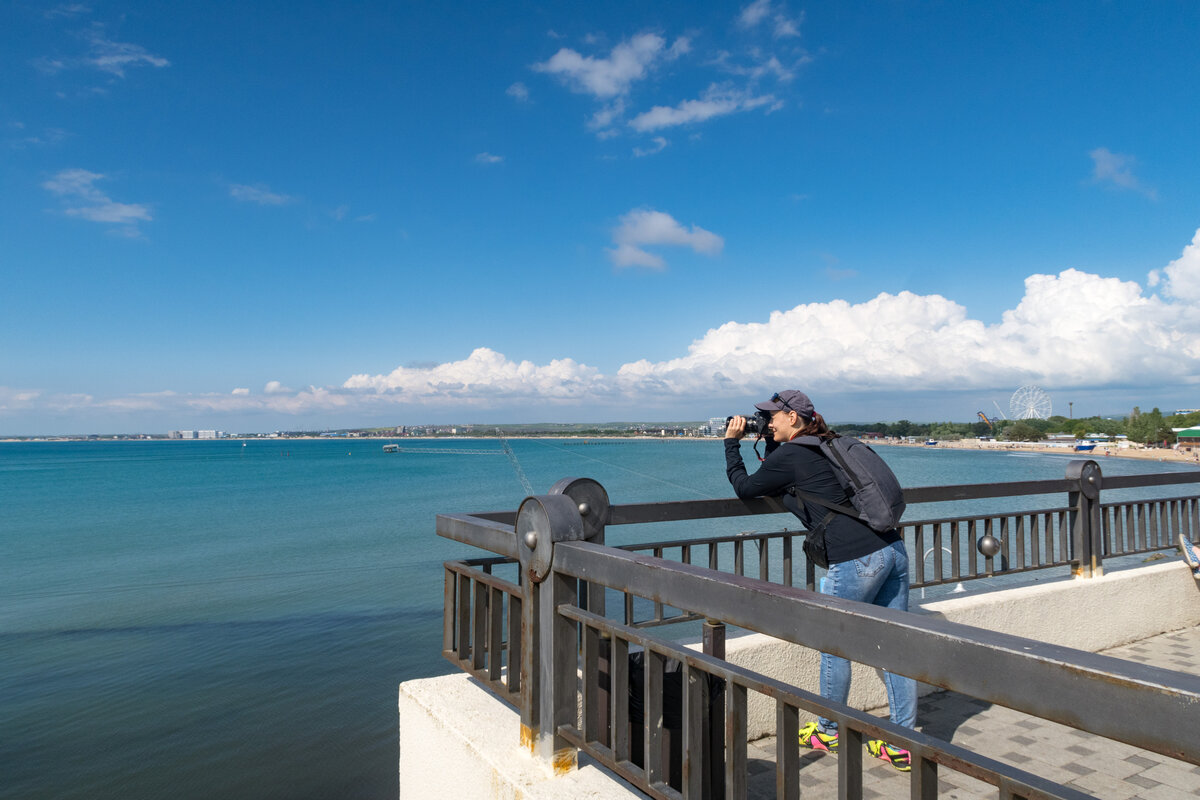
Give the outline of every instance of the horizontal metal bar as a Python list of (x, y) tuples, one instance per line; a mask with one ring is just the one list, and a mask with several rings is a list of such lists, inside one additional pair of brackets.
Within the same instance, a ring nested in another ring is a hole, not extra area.
[(900, 528), (913, 527), (920, 525), (947, 524), (992, 519), (1027, 517), (1047, 514), (1066, 513), (1072, 510), (1069, 506), (1059, 507), (989, 513), (924, 519), (902, 520), (899, 526)]
[(1066, 492), (1079, 488), (1077, 483), (1064, 478), (1046, 480), (922, 487), (904, 487), (904, 501), (909, 505), (922, 503), (952, 501)]
[[(1101, 508), (1105, 509), (1150, 504), (1193, 502), (1198, 499), (1196, 495), (1184, 495), (1184, 496), (1138, 499), (1107, 502), (1101, 504)], [(1105, 485), (1106, 489), (1112, 488)]]
[[(750, 500), (725, 499), (610, 505), (608, 524), (617, 525), (782, 513), (787, 511), (778, 498), (759, 498)], [(909, 505), (925, 503), (1069, 492), (1078, 487), (1072, 480), (1063, 479), (917, 487), (904, 487), (905, 499)], [(1146, 475), (1104, 476), (1103, 489), (1130, 488), (1200, 482), (1200, 470)], [(445, 516), (482, 521), (511, 527), (515, 525), (516, 511), (489, 511)]]
[(442, 654), (445, 659), (463, 672), (467, 673), (486, 686), (501, 700), (515, 709), (519, 710), (519, 689), (515, 689), (506, 681), (510, 674), (506, 670), (498, 680), (492, 677), (487, 669), (477, 669), (473, 667), (470, 659), (463, 659), (459, 658), (456, 651), (443, 649)]
[[(618, 505), (610, 506), (609, 524), (629, 524), (687, 520), (775, 513), (788, 513), (779, 498), (758, 498), (749, 500), (725, 499)], [(1077, 488), (1078, 483), (1063, 478), (1046, 480), (904, 488), (905, 502), (910, 505), (926, 503), (1068, 492)]]
[(1137, 475), (1103, 476), (1102, 485), (1103, 490), (1145, 487), (1187, 483), (1200, 483), (1200, 470), (1193, 470), (1168, 473)]
[(1200, 676), (1194, 676), (997, 632), (852, 601), (583, 542), (558, 542), (554, 552), (555, 571), (622, 590), (668, 605), (912, 678), (1200, 765)]
[(444, 568), (457, 574), (463, 575), (483, 585), (514, 595), (522, 594), (522, 589), (519, 585), (482, 571), (471, 567), (460, 561), (444, 561)]
[(461, 563), (471, 568), (475, 568), (519, 563), (515, 558), (499, 556), (462, 559), (455, 563)]
[(438, 514), (436, 518), (436, 533), (441, 537), (461, 542), (512, 558), (518, 558), (517, 542), (513, 526), (467, 514)]
[(517, 514), (516, 510), (509, 510), (505, 511), (477, 512), (471, 514), (471, 516), (489, 521), (496, 522), (512, 526), (515, 526)]
[(735, 498), (724, 499), (617, 505), (610, 506), (608, 524), (617, 525), (690, 520), (789, 512), (778, 498), (760, 498), (744, 500)]
[(752, 541), (759, 542), (796, 536), (806, 537), (808, 532), (801, 528), (790, 530), (786, 529), (778, 531), (768, 532), (739, 533), (722, 536), (664, 540), (623, 545), (617, 546), (621, 549), (632, 551), (646, 551), (658, 549), (678, 549), (686, 547), (694, 548), (714, 544), (731, 544), (737, 541)]

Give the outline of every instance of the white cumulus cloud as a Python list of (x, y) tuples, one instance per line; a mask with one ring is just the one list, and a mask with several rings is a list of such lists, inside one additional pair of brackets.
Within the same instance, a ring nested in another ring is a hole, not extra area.
[(477, 348), (467, 359), (426, 367), (398, 367), (388, 374), (373, 375), (361, 374), (350, 377), (343, 385), (343, 389), (364, 390), (397, 396), (410, 403), (435, 400), (450, 401), (471, 406), (483, 406), (515, 398), (537, 398), (541, 401), (578, 401), (610, 393), (598, 371), (568, 358), (552, 360), (549, 364), (540, 366), (527, 361), (515, 362), (488, 348)]
[(698, 99), (683, 101), (675, 106), (656, 106), (634, 117), (628, 124), (641, 133), (691, 123), (705, 121), (714, 117), (751, 110), (765, 106), (774, 111), (782, 105), (773, 95), (757, 95), (750, 90), (712, 83)]
[(940, 295), (884, 294), (855, 305), (841, 300), (806, 304), (772, 313), (766, 322), (730, 322), (711, 330), (691, 345), (686, 356), (658, 363), (639, 361), (621, 367), (618, 382), (625, 388), (646, 386), (675, 393), (714, 390), (724, 383), (764, 391), (803, 376), (804, 385), (823, 391), (963, 389), (1015, 385), (1029, 381), (1054, 386), (1099, 386), (1141, 381), (1156, 382), (1200, 379), (1200, 318), (1181, 315), (1179, 309), (1143, 293), (1139, 284), (1068, 269), (1056, 275), (1033, 275), (1025, 280), (1025, 295), (1016, 308), (1005, 312), (999, 324), (989, 325), (970, 317), (964, 307)]
[(152, 54), (140, 45), (113, 41), (105, 37), (101, 28), (97, 26), (88, 32), (89, 50), (83, 61), (86, 65), (123, 78), (127, 68), (139, 66), (150, 66), (158, 68), (169, 66), (170, 62), (165, 58)]
[(612, 260), (617, 267), (640, 266), (662, 270), (666, 265), (664, 258), (646, 250), (646, 246), (686, 246), (698, 253), (717, 256), (723, 248), (724, 242), (721, 236), (694, 225), (688, 230), (669, 214), (651, 209), (635, 209), (620, 217), (620, 224), (613, 232), (614, 247), (608, 251)]
[[(808, 302), (774, 311), (760, 321), (727, 321), (704, 332), (679, 356), (659, 361), (630, 360), (609, 374), (565, 356), (540, 365), (481, 346), (461, 360), (352, 375), (339, 386), (313, 386), (297, 391), (271, 380), (257, 396), (245, 390), (205, 394), (161, 392), (99, 400), (84, 394), (49, 394), (36, 389), (0, 387), (0, 416), (27, 414), (41, 410), (107, 412), (190, 411), (295, 415), (329, 411), (345, 418), (387, 409), (519, 409), (534, 416), (547, 407), (678, 408), (702, 398), (720, 401), (796, 386), (820, 397), (868, 392), (888, 392), (902, 409), (904, 394), (934, 391), (990, 390), (1034, 383), (1051, 390), (1200, 385), (1200, 234), (1199, 230), (1182, 254), (1159, 272), (1160, 295), (1134, 282), (1071, 269), (1026, 277), (1021, 301), (991, 324), (971, 316), (967, 308), (947, 296), (884, 292), (864, 302)], [(666, 244), (719, 253), (721, 238), (693, 226), (690, 231), (662, 212), (639, 210), (622, 217), (622, 234), (636, 251), (640, 245)]]
[(776, 38), (787, 38), (800, 36), (799, 28), (804, 16), (789, 17), (782, 6), (777, 7), (769, 0), (757, 0), (743, 8), (738, 17), (738, 26), (744, 29), (753, 29), (769, 21), (772, 27), (772, 35)]
[(743, 8), (739, 16), (738, 21), (739, 26), (743, 28), (752, 28), (756, 26), (769, 16), (770, 12), (770, 0), (754, 0), (756, 1)]
[(261, 184), (252, 185), (236, 184), (231, 184), (229, 188), (230, 196), (239, 201), (252, 203), (264, 206), (276, 206), (285, 205), (295, 201), (295, 197), (271, 191), (268, 187)]
[(633, 83), (646, 77), (656, 61), (665, 58), (674, 58), (687, 52), (690, 47), (687, 38), (680, 38), (668, 49), (663, 38), (655, 34), (643, 33), (616, 45), (606, 57), (586, 56), (570, 48), (562, 48), (548, 60), (534, 65), (533, 70), (557, 76), (576, 92), (588, 94), (600, 99), (607, 99), (628, 93)]
[(528, 102), (530, 99), (530, 94), (528, 89), (524, 83), (519, 81), (510, 85), (506, 90), (506, 94), (511, 97), (520, 102)]
[[(86, 43), (86, 52), (82, 55), (58, 58), (42, 57), (35, 60), (34, 65), (43, 72), (54, 74), (64, 70), (76, 68), (95, 69), (123, 79), (127, 69), (138, 67), (148, 67), (161, 68), (170, 66), (170, 61), (164, 57), (153, 54), (140, 45), (112, 40), (106, 36), (103, 25), (97, 23), (77, 35)], [(82, 6), (75, 6), (85, 11)]]
[(1133, 167), (1137, 161), (1136, 157), (1112, 152), (1102, 147), (1092, 150), (1089, 154), (1093, 161), (1093, 172), (1092, 179), (1094, 183), (1109, 183), (1123, 189), (1134, 191), (1153, 199), (1157, 198), (1156, 190), (1143, 184), (1133, 173)]
[(502, 407), (517, 404), (610, 403), (640, 405), (669, 405), (697, 397), (731, 397), (767, 393), (790, 384), (824, 395), (871, 391), (906, 392), (1010, 387), (1029, 382), (1055, 388), (1200, 383), (1200, 314), (1147, 293), (1134, 282), (1067, 269), (1056, 275), (1028, 276), (1022, 301), (992, 325), (971, 317), (965, 307), (943, 296), (885, 292), (863, 303), (838, 300), (804, 304), (771, 313), (763, 322), (726, 322), (693, 341), (685, 355), (662, 361), (632, 360), (610, 375), (567, 358), (542, 365), (514, 361), (488, 348), (478, 348), (467, 359), (428, 367), (399, 368), (387, 374), (351, 376), (341, 389), (399, 403)]
[(67, 169), (59, 172), (52, 178), (42, 183), (43, 188), (59, 197), (64, 206), (64, 214), (95, 222), (134, 225), (138, 222), (153, 220), (147, 205), (115, 202), (95, 186), (96, 182), (105, 179), (104, 175), (81, 169)]
[(1164, 294), (1182, 301), (1196, 304), (1200, 303), (1200, 230), (1197, 231), (1190, 244), (1185, 247), (1180, 257), (1174, 260), (1161, 270), (1153, 270), (1149, 276), (1149, 284), (1156, 287), (1162, 281)]
[(0, 413), (13, 412), (35, 408), (37, 403), (42, 397), (42, 392), (35, 390), (24, 390), (0, 385)]
[(668, 140), (660, 136), (652, 139), (652, 146), (648, 147), (634, 147), (633, 152), (635, 157), (643, 157), (656, 154), (664, 149), (669, 144)]

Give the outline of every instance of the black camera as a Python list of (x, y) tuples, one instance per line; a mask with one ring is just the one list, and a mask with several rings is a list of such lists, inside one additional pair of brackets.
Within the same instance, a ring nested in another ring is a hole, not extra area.
[[(763, 412), (757, 410), (752, 413), (744, 416), (746, 417), (745, 432), (750, 433), (757, 434), (764, 431), (769, 420)], [(726, 419), (727, 425), (734, 417), (729, 415)]]

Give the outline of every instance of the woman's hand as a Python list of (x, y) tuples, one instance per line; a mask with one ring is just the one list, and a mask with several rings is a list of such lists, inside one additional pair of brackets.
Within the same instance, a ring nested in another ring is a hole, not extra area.
[(746, 418), (742, 416), (734, 416), (728, 421), (724, 438), (741, 440), (745, 435)]

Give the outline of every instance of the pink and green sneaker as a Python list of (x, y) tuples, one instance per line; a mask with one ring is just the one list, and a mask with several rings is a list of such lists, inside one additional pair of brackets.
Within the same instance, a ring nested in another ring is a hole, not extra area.
[(836, 752), (838, 748), (838, 734), (827, 734), (820, 731), (818, 722), (812, 721), (799, 730), (799, 746), (819, 751)]
[(896, 747), (877, 739), (867, 741), (867, 749), (871, 756), (887, 762), (900, 771), (905, 772), (911, 771), (911, 753), (907, 750)]

